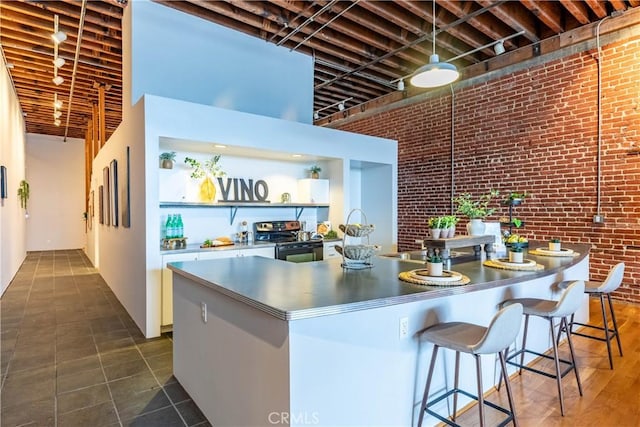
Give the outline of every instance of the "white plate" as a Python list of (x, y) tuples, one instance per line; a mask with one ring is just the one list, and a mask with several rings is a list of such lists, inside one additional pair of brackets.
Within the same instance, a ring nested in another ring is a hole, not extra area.
[(562, 247), (560, 251), (554, 251), (544, 248), (539, 248), (535, 250), (541, 254), (550, 255), (571, 255), (575, 252), (574, 251), (570, 249), (563, 248)]
[(442, 276), (430, 276), (427, 269), (417, 269), (409, 272), (410, 276), (420, 280), (423, 280), (435, 282), (441, 281), (442, 282), (453, 282), (458, 281), (462, 279), (462, 275), (456, 272), (444, 270)]

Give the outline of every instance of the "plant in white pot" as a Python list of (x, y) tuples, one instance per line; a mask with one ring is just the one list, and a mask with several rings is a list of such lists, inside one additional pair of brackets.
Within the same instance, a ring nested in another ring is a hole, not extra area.
[(438, 255), (435, 254), (428, 257), (427, 267), (428, 271), (428, 275), (436, 277), (438, 276), (442, 276), (443, 272), (443, 262), (442, 258)]
[(430, 229), (431, 237), (434, 239), (438, 239), (442, 237), (443, 227), (444, 223), (442, 219), (442, 217), (433, 217), (428, 220), (428, 225)]
[(475, 198), (469, 193), (463, 193), (453, 199), (453, 201), (457, 206), (456, 212), (467, 216), (470, 220), (467, 226), (468, 234), (472, 236), (484, 234), (485, 227), (483, 220), (494, 212), (496, 208), (490, 208), (489, 204), (499, 196), (499, 190), (492, 190)]
[(561, 240), (558, 238), (551, 238), (549, 242), (549, 250), (552, 251), (557, 251), (555, 252), (561, 251)]
[(458, 221), (457, 216), (453, 215), (448, 215), (443, 217), (444, 224), (443, 229), (441, 236), (443, 238), (451, 238), (455, 237), (456, 225)]
[(509, 262), (516, 263), (523, 263), (524, 260), (522, 244), (520, 243), (512, 243), (509, 248)]

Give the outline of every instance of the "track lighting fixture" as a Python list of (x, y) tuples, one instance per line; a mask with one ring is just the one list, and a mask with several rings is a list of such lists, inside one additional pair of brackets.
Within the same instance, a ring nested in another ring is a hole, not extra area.
[(59, 44), (63, 42), (67, 39), (67, 34), (62, 31), (58, 31), (51, 35), (53, 41), (57, 44)]
[(346, 107), (346, 102), (351, 100), (354, 98), (352, 97), (347, 98), (347, 99), (333, 103), (333, 104), (323, 107), (314, 112), (313, 116), (314, 120), (318, 120), (320, 117), (319, 113), (322, 111), (332, 108), (337, 106), (337, 107), (339, 111), (343, 111)]
[[(54, 109), (62, 109), (63, 103), (62, 101), (56, 99), (54, 102)], [(57, 95), (56, 93), (56, 97), (57, 99)]]
[(494, 45), (494, 51), (496, 55), (500, 55), (504, 53), (505, 51), (504, 42), (501, 40)]
[(61, 125), (61, 121), (60, 119), (56, 119), (54, 122), (55, 127), (56, 126), (60, 126)]
[(318, 120), (319, 118), (319, 112), (315, 111), (317, 112), (314, 112), (313, 116), (314, 120)]
[(60, 76), (55, 76), (52, 80), (53, 83), (58, 86), (64, 82), (64, 78), (63, 78)]
[(64, 66), (66, 62), (63, 58), (59, 57), (57, 57), (52, 61), (55, 67), (59, 69), (60, 68)]
[(345, 108), (345, 106), (344, 102), (342, 102), (338, 104), (338, 107), (339, 111), (343, 111)]
[(60, 111), (54, 111), (53, 115), (54, 117), (54, 119), (58, 119), (62, 116), (62, 112)]
[(404, 81), (405, 80), (401, 79), (397, 82), (397, 90), (399, 91), (403, 91), (405, 90), (405, 86)]

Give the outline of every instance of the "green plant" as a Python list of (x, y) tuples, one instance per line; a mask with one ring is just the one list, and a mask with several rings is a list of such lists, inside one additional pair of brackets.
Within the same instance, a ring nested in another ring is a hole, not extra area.
[(443, 217), (433, 217), (428, 220), (428, 225), (430, 229), (439, 229), (443, 228), (444, 224)]
[(552, 238), (551, 240), (550, 238), (550, 243), (561, 243), (561, 240), (558, 238)]
[(30, 194), (30, 188), (29, 184), (26, 180), (22, 180), (19, 185), (19, 187), (17, 191), (17, 193), (20, 199), (20, 203), (22, 208), (26, 210), (27, 208), (27, 204)]
[(443, 262), (441, 257), (440, 256), (440, 255), (435, 254), (433, 255), (432, 255), (427, 258), (428, 262), (433, 263), (441, 263)]
[(453, 215), (442, 216), (443, 222), (443, 227), (441, 228), (449, 228), (453, 227), (457, 224), (458, 220), (457, 216)]
[(520, 228), (522, 224), (522, 222), (519, 218), (515, 218), (515, 216), (512, 220), (513, 225), (517, 228)]
[(324, 236), (328, 239), (334, 239), (338, 237), (338, 235), (336, 231), (332, 229), (333, 230), (329, 230)]
[(215, 155), (209, 159), (204, 162), (204, 165), (199, 161), (193, 158), (185, 157), (184, 163), (188, 165), (193, 169), (190, 176), (196, 179), (205, 177), (207, 175), (214, 177), (221, 177), (227, 175), (218, 164), (221, 156), (219, 155)]
[(309, 170), (311, 173), (318, 173), (322, 171), (321, 167), (317, 165), (314, 165), (310, 167)]
[(177, 152), (172, 151), (170, 152), (164, 152), (159, 155), (159, 159), (162, 160), (166, 160), (175, 161), (176, 153)]
[(491, 201), (499, 196), (499, 191), (491, 189), (488, 193), (481, 195), (475, 199), (473, 197), (470, 193), (463, 193), (457, 197), (453, 198), (453, 202), (457, 204), (457, 212), (467, 216), (471, 219), (483, 219), (492, 214), (496, 209), (488, 207)]

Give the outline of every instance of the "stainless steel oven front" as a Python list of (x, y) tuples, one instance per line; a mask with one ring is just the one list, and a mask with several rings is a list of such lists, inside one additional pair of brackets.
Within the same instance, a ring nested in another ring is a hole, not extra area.
[(299, 263), (304, 262), (323, 261), (323, 245), (322, 241), (312, 241), (279, 243), (275, 246), (275, 258), (282, 260)]

